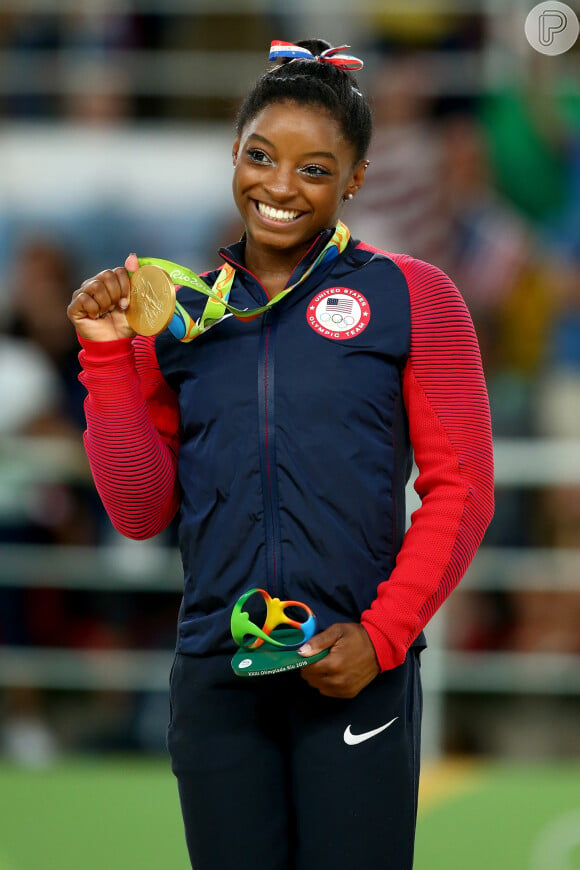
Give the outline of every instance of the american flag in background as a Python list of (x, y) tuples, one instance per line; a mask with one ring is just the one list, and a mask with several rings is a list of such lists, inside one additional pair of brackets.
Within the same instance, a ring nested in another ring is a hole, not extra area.
[(352, 299), (341, 297), (328, 297), (326, 304), (326, 310), (330, 312), (336, 312), (347, 315), (352, 313), (353, 301)]

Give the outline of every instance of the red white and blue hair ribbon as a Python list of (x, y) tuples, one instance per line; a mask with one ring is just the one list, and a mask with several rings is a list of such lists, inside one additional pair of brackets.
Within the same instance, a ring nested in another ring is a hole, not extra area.
[(346, 70), (360, 70), (363, 66), (363, 61), (356, 57), (348, 54), (343, 54), (344, 50), (351, 47), (347, 45), (327, 49), (319, 55), (315, 55), (306, 48), (290, 43), (278, 40), (271, 42), (269, 61), (275, 61), (279, 59), (306, 60), (312, 60), (322, 62), (326, 62)]

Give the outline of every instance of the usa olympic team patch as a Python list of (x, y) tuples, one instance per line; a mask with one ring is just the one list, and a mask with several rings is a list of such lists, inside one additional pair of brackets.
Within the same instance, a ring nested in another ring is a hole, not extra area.
[(350, 288), (344, 287), (333, 287), (320, 292), (312, 299), (308, 305), (306, 313), (307, 322), (314, 331), (327, 338), (334, 340), (346, 340), (359, 335), (368, 325), (371, 314), (368, 302), (364, 295)]

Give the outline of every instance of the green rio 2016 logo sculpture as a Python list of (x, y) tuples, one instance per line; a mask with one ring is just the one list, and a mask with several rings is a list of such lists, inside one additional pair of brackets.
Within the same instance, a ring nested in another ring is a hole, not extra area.
[[(234, 605), (231, 616), (231, 634), (239, 648), (232, 661), (232, 667), (235, 673), (241, 676), (253, 676), (277, 673), (302, 667), (313, 663), (327, 654), (329, 650), (324, 650), (316, 655), (304, 658), (296, 651), (314, 636), (318, 622), (310, 606), (295, 600), (282, 601), (277, 597), (272, 598), (266, 590), (256, 587), (243, 593)], [(260, 595), (266, 607), (266, 616), (262, 626), (257, 626), (243, 606), (255, 595)], [(306, 618), (302, 621), (288, 615), (286, 611), (291, 608), (302, 610)]]

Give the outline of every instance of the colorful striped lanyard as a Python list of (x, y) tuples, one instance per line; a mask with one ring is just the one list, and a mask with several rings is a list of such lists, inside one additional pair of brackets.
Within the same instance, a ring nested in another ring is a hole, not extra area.
[(239, 309), (229, 304), (228, 300), (234, 280), (236, 269), (229, 263), (224, 264), (211, 288), (194, 272), (171, 261), (155, 258), (139, 258), (139, 265), (156, 265), (165, 270), (175, 285), (186, 286), (208, 297), (204, 310), (196, 322), (177, 300), (175, 310), (168, 327), (173, 336), (183, 342), (191, 341), (226, 317), (226, 310), (240, 320), (250, 320), (270, 309), (307, 278), (321, 263), (336, 258), (344, 251), (350, 238), (350, 230), (339, 220), (332, 237), (301, 278), (271, 299), (266, 305), (250, 310)]

